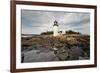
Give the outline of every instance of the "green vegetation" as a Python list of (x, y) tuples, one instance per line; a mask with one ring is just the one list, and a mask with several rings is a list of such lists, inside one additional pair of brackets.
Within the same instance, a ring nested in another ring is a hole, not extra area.
[(42, 32), (41, 35), (48, 35), (53, 34), (53, 31), (49, 31), (45, 32)]
[[(65, 30), (66, 34), (82, 34), (79, 32), (77, 32), (70, 30), (66, 31)], [(53, 31), (48, 31), (46, 32), (42, 32), (41, 35), (49, 35), (53, 34)]]
[(70, 30), (65, 32), (67, 33), (65, 34), (82, 34), (79, 32), (77, 32)]

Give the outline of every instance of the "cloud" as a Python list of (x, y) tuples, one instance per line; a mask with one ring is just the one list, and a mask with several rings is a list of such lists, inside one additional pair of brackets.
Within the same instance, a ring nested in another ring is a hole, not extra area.
[(59, 25), (59, 29), (62, 30), (72, 30), (80, 32), (85, 34), (89, 34), (90, 32), (90, 14), (88, 13), (83, 13), (69, 12), (53, 11), (44, 11), (28, 10), (21, 10), (21, 18), (22, 30), (22, 34), (40, 34), (41, 32), (50, 31), (52, 30), (53, 24), (54, 21), (57, 20)]

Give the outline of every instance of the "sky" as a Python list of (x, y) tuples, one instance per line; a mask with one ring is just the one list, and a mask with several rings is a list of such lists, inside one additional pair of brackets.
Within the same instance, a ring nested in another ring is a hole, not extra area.
[(83, 34), (90, 34), (90, 13), (76, 12), (59, 11), (41, 11), (37, 10), (39, 11), (35, 10), (21, 10), (21, 24), (22, 30), (21, 28), (22, 32), (20, 33), (25, 34), (40, 34), (41, 32), (52, 31), (53, 29), (53, 25), (55, 20), (58, 21), (59, 29), (59, 31), (64, 31), (71, 30), (82, 33)]

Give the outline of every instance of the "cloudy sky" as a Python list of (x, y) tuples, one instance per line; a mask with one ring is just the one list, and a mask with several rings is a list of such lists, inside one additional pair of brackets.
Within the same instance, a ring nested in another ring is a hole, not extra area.
[(90, 14), (88, 13), (84, 13), (80, 12), (82, 13), (73, 12), (69, 12), (53, 11), (44, 11), (28, 10), (21, 10), (21, 20), (22, 30), (22, 34), (40, 34), (42, 32), (48, 31), (52, 31), (54, 21), (57, 20), (58, 22), (60, 32), (62, 30), (71, 30), (80, 32), (84, 34), (90, 34)]

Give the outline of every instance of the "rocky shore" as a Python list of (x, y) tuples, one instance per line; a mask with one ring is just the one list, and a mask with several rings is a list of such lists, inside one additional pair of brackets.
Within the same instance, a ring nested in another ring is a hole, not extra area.
[(41, 62), (56, 61), (61, 61), (76, 60), (86, 60), (90, 58), (90, 36), (88, 35), (74, 35), (70, 34), (72, 35), (66, 35), (55, 37), (54, 37), (51, 35), (44, 35), (28, 37), (22, 37), (22, 41), (21, 39), (22, 44), (21, 47), (22, 47), (21, 49), (22, 59), (22, 63), (31, 62)]

